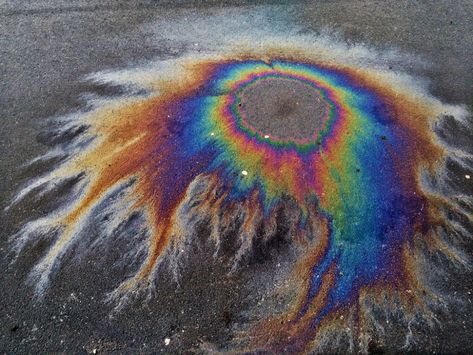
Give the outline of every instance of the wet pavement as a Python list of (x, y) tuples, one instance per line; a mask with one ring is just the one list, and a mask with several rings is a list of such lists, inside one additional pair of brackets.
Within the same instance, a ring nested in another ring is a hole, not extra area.
[[(460, 105), (471, 110), (473, 102), (473, 20), (473, 3), (466, 1), (413, 2), (409, 1), (332, 1), (302, 2), (242, 1), (126, 2), (77, 1), (74, 5), (57, 1), (45, 1), (41, 4), (0, 3), (0, 114), (2, 121), (0, 136), (0, 206), (3, 211), (28, 180), (49, 171), (55, 163), (25, 165), (28, 161), (49, 151), (76, 135), (55, 137), (48, 134), (48, 118), (90, 109), (89, 99), (96, 97), (118, 97), (129, 89), (86, 79), (91, 74), (145, 66), (150, 62), (174, 59), (195, 51), (196, 45), (205, 48), (205, 33), (213, 28), (209, 23), (222, 28), (221, 41), (232, 28), (258, 26), (269, 32), (286, 27), (308, 36), (326, 35), (350, 46), (360, 43), (376, 51), (392, 54), (392, 59), (386, 62), (386, 70), (400, 71), (414, 76), (435, 97), (446, 103)], [(231, 350), (239, 333), (271, 310), (283, 309), (291, 297), (283, 292), (268, 300), (273, 285), (281, 282), (273, 271), (279, 267), (284, 275), (299, 256), (284, 238), (262, 245), (235, 274), (227, 263), (226, 255), (235, 252), (230, 240), (224, 241), (223, 253), (214, 259), (214, 246), (206, 238), (206, 230), (194, 232), (201, 242), (193, 245), (187, 261), (181, 267), (179, 280), (164, 277), (154, 291), (152, 301), (135, 303), (118, 312), (104, 295), (117, 287), (124, 274), (132, 274), (137, 266), (113, 267), (128, 248), (118, 242), (101, 257), (70, 259), (52, 281), (51, 290), (39, 301), (28, 278), (32, 265), (49, 247), (48, 240), (41, 240), (12, 263), (10, 237), (27, 222), (49, 215), (68, 188), (48, 195), (29, 198), (12, 211), (4, 212), (1, 218), (1, 304), (0, 351), (7, 353), (62, 352), (69, 353), (124, 352), (157, 353), (209, 352)], [(473, 275), (471, 269), (448, 267), (448, 261), (432, 252), (433, 265), (441, 265), (436, 285), (445, 300), (436, 310), (434, 326), (418, 323), (413, 333), (414, 340), (405, 350), (447, 353), (473, 351), (473, 324), (470, 316)], [(304, 88), (304, 84), (279, 85), (277, 81), (261, 83), (242, 91), (242, 109), (256, 128), (273, 136), (303, 138), (311, 127), (306, 118), (307, 108), (321, 115), (327, 110), (317, 93)], [(386, 327), (384, 336), (394, 342), (371, 340), (365, 346), (351, 346), (343, 339), (327, 346), (326, 351), (399, 352), (407, 330)], [(473, 153), (471, 116), (464, 126), (446, 118), (434, 128), (444, 140), (467, 155)], [(471, 170), (454, 160), (449, 160), (447, 181), (452, 195), (472, 197), (473, 189)], [(471, 222), (465, 221), (464, 240), (454, 246), (468, 257), (472, 253)], [(123, 233), (141, 223), (140, 216), (133, 216), (118, 233)], [(264, 98), (269, 89), (282, 97), (297, 95), (297, 101)], [(261, 124), (258, 118), (268, 112), (274, 119)], [(291, 118), (289, 129), (280, 124), (284, 115)], [(226, 15), (234, 18), (225, 29)], [(88, 228), (101, 229), (99, 221)], [(456, 293), (464, 295), (460, 300), (455, 300)], [(267, 104), (255, 108), (258, 101)]]

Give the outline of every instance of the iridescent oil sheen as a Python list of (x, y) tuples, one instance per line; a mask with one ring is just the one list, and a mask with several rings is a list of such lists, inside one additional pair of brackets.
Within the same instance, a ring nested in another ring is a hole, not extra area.
[[(417, 193), (415, 172), (409, 168), (412, 148), (409, 133), (398, 130), (393, 108), (376, 91), (359, 82), (348, 72), (310, 64), (275, 60), (269, 64), (256, 61), (226, 63), (215, 68), (202, 88), (192, 96), (184, 98), (179, 104), (181, 108), (176, 121), (185, 122), (182, 127), (180, 160), (185, 161), (195, 156), (204, 157), (208, 162), (202, 172), (219, 175), (229, 189), (228, 200), (243, 199), (256, 191), (266, 214), (270, 214), (273, 206), (284, 196), (295, 201), (303, 213), (300, 223), (304, 225), (312, 200), (328, 222), (328, 246), (323, 255), (312, 267), (307, 296), (298, 314), (302, 317), (321, 287), (322, 276), (334, 267), (334, 277), (324, 306), (311, 321), (313, 327), (328, 313), (346, 304), (359, 289), (377, 280), (396, 283), (403, 275), (403, 268), (393, 267), (401, 257), (402, 247), (417, 232), (424, 232), (428, 219), (424, 198)], [(297, 141), (280, 141), (248, 127), (238, 112), (238, 93), (247, 85), (266, 78), (282, 78), (301, 81), (318, 90), (330, 108), (321, 130), (313, 133), (311, 140)], [(240, 175), (243, 170), (249, 173), (244, 176)]]
[[(185, 236), (194, 233), (202, 219), (189, 215), (192, 205), (198, 205), (200, 214), (209, 213), (210, 237), (218, 244), (222, 225), (229, 225), (236, 217), (228, 211), (240, 211), (242, 226), (233, 237), (241, 246), (235, 258), (251, 251), (252, 242), (274, 227), (277, 207), (287, 203), (297, 207), (298, 216), (294, 222), (293, 243), (300, 243), (303, 253), (293, 270), (298, 270), (298, 296), (282, 323), (275, 319), (264, 319), (255, 329), (256, 334), (262, 334), (251, 348), (302, 351), (315, 339), (320, 329), (337, 313), (354, 306), (367, 289), (417, 289), (406, 297), (413, 303), (420, 302), (420, 285), (414, 279), (410, 265), (413, 256), (407, 251), (416, 235), (427, 236), (440, 218), (435, 202), (421, 190), (420, 171), (433, 171), (445, 153), (432, 139), (430, 122), (445, 109), (438, 101), (409, 92), (407, 84), (393, 74), (369, 68), (322, 62), (308, 56), (297, 59), (281, 56), (263, 60), (248, 54), (235, 58), (190, 60), (182, 65), (182, 72), (169, 79), (156, 79), (158, 92), (148, 96), (122, 100), (97, 108), (82, 119), (89, 128), (87, 134), (95, 139), (40, 182), (50, 181), (85, 172), (87, 181), (75, 200), (59, 213), (25, 225), (17, 250), (41, 227), (46, 230), (60, 230), (60, 234), (31, 273), (41, 294), (64, 258), (80, 237), (84, 224), (114, 189), (133, 181), (117, 214), (124, 217), (140, 209), (148, 221), (149, 239), (146, 245), (146, 257), (137, 272), (119, 286), (115, 294), (121, 297), (150, 284), (159, 265), (172, 257), (176, 250), (184, 250)], [(302, 83), (319, 95), (327, 108), (316, 129), (304, 138), (278, 137), (257, 129), (246, 121), (240, 109), (242, 91), (260, 80), (279, 80)]]

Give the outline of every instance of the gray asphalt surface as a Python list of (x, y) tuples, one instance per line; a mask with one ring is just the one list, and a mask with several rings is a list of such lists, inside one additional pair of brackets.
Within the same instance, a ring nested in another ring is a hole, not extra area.
[(240, 96), (241, 101), (239, 106), (245, 118), (245, 120), (255, 127), (261, 132), (266, 132), (278, 138), (310, 138), (313, 132), (320, 128), (322, 121), (328, 110), (322, 98), (318, 92), (307, 85), (284, 79), (274, 80), (269, 79), (260, 82), (245, 89)]
[[(40, 4), (9, 2), (0, 2), (0, 151), (0, 206), (3, 210), (21, 184), (39, 172), (21, 167), (29, 160), (47, 151), (49, 142), (41, 138), (46, 118), (74, 111), (85, 105), (84, 93), (114, 94), (114, 89), (91, 84), (83, 80), (87, 74), (107, 69), (117, 69), (145, 62), (150, 59), (180, 56), (187, 49), (166, 41), (156, 42), (147, 24), (159, 27), (160, 21), (171, 16), (201, 16), (220, 8), (240, 6), (250, 9), (260, 6), (278, 5), (274, 21), (285, 15), (306, 31), (319, 32), (326, 28), (335, 28), (346, 41), (368, 43), (377, 48), (395, 48), (422, 57), (429, 65), (413, 67), (411, 73), (429, 79), (431, 93), (447, 102), (473, 106), (473, 2), (468, 0), (454, 1), (333, 1), (295, 2), (285, 8), (282, 2), (260, 1), (242, 1), (116, 2), (91, 0), (70, 2), (44, 1)], [(230, 277), (221, 271), (215, 262), (208, 262), (206, 247), (196, 252), (178, 289), (172, 281), (164, 282), (157, 292), (158, 302), (151, 306), (135, 307), (113, 318), (109, 317), (110, 307), (101, 302), (102, 290), (107, 289), (116, 282), (112, 271), (107, 277), (91, 280), (81, 276), (81, 270), (65, 270), (55, 282), (55, 292), (40, 303), (34, 303), (32, 290), (24, 284), (29, 268), (28, 258), (36, 255), (25, 255), (14, 268), (8, 266), (7, 239), (26, 219), (45, 214), (46, 210), (35, 210), (27, 206), (14, 214), (3, 215), (1, 220), (0, 331), (0, 351), (7, 353), (63, 352), (75, 353), (99, 351), (110, 352), (180, 352), (197, 348), (203, 342), (223, 344), (230, 339), (232, 322), (245, 321), (241, 311), (255, 303), (257, 298), (242, 286), (247, 279), (270, 275), (272, 264), (278, 262), (277, 258), (266, 263), (253, 265), (237, 277)], [(447, 318), (441, 331), (428, 335), (417, 350), (442, 352), (473, 351), (473, 334), (457, 320)], [(471, 281), (471, 277), (467, 275), (451, 282), (450, 293)], [(462, 192), (472, 193), (473, 188), (460, 178), (454, 182)], [(456, 132), (453, 126), (451, 134), (469, 145), (469, 132)], [(172, 335), (171, 347), (166, 347), (162, 339)], [(99, 271), (103, 265), (96, 263), (90, 267)]]

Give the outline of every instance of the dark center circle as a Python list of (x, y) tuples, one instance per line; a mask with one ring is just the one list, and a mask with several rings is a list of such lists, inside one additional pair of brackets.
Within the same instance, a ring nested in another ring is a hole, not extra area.
[(239, 105), (238, 109), (244, 120), (261, 134), (286, 140), (311, 138), (321, 126), (328, 110), (328, 104), (317, 89), (299, 80), (287, 78), (264, 78), (249, 84), (239, 92)]

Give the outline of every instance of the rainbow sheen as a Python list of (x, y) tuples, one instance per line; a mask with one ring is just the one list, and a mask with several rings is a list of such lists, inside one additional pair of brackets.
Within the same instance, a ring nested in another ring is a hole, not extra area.
[[(258, 61), (244, 61), (228, 62), (213, 67), (205, 84), (190, 96), (177, 100), (173, 107), (174, 125), (179, 133), (173, 143), (173, 164), (178, 167), (167, 183), (177, 184), (176, 196), (188, 185), (195, 173), (195, 161), (200, 162), (199, 173), (217, 174), (228, 190), (227, 201), (240, 201), (256, 191), (266, 217), (281, 199), (290, 199), (298, 205), (301, 211), (301, 228), (306, 222), (309, 209), (316, 208), (329, 222), (329, 244), (321, 260), (312, 266), (310, 283), (305, 302), (298, 313), (302, 317), (321, 287), (322, 277), (335, 264), (335, 281), (330, 289), (327, 302), (311, 323), (315, 326), (328, 313), (351, 302), (359, 289), (377, 280), (395, 284), (401, 275), (401, 268), (392, 267), (401, 256), (402, 245), (426, 224), (427, 216), (423, 209), (424, 199), (416, 193), (415, 181), (410, 181), (402, 167), (404, 161), (409, 159), (410, 141), (406, 135), (393, 127), (396, 119), (390, 110), (390, 106), (372, 89), (356, 81), (348, 71), (306, 63), (296, 63), (282, 60), (269, 63)], [(318, 91), (329, 107), (321, 129), (313, 133), (310, 139), (294, 140), (282, 140), (275, 137), (264, 138), (265, 132), (260, 132), (246, 122), (238, 112), (239, 94), (246, 86), (267, 78), (281, 78), (303, 82)]]

